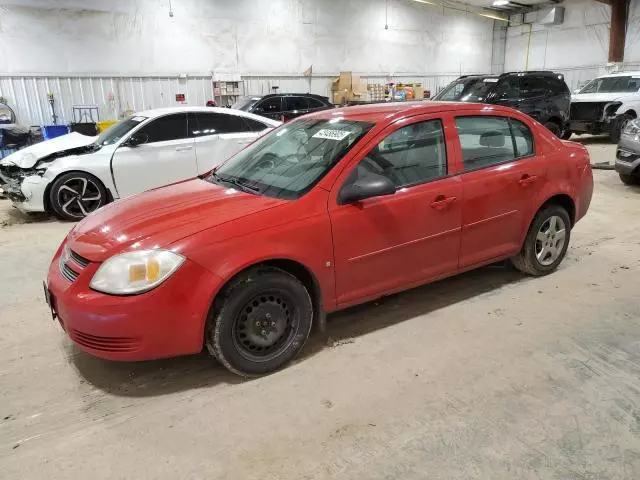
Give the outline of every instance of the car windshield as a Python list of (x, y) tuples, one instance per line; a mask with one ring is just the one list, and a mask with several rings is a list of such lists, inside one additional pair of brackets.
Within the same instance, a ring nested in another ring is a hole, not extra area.
[(456, 101), (469, 102), (484, 101), (490, 90), (494, 87), (498, 80), (498, 77), (488, 77), (478, 78), (470, 78), (460, 79), (453, 82), (435, 96), (433, 100), (438, 101)]
[(263, 137), (214, 171), (207, 179), (215, 183), (231, 185), (248, 192), (283, 199), (296, 199), (308, 192), (374, 125), (370, 123), (347, 120), (338, 117), (333, 119), (302, 119), (294, 121)]
[(614, 76), (612, 77), (603, 77), (594, 79), (582, 88), (579, 93), (598, 93), (621, 92), (637, 92), (640, 88), (640, 77), (624, 76)]
[(99, 135), (96, 140), (95, 144), (102, 147), (103, 146), (111, 145), (117, 142), (131, 130), (147, 119), (147, 117), (139, 116), (133, 116), (121, 121), (110, 127)]
[(240, 99), (230, 107), (233, 109), (247, 111), (258, 101), (262, 97), (250, 96), (240, 98)]

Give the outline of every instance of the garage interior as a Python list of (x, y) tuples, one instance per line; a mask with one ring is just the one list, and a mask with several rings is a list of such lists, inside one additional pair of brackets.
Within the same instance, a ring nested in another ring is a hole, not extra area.
[[(572, 135), (571, 140), (587, 146), (593, 167), (594, 189), (590, 209), (573, 231), (567, 257), (554, 274), (527, 278), (502, 262), (329, 315), (325, 331), (314, 331), (302, 353), (288, 366), (270, 375), (248, 380), (232, 374), (205, 354), (142, 362), (110, 362), (83, 353), (65, 334), (44, 301), (42, 283), (57, 248), (75, 224), (44, 213), (25, 214), (0, 198), (0, 479), (64, 478), (351, 479), (506, 479), (592, 480), (640, 479), (640, 223), (637, 216), (640, 187), (622, 183), (614, 168), (617, 145), (605, 135)], [(231, 105), (241, 96), (275, 93), (310, 93), (335, 98), (332, 89), (341, 72), (354, 72), (362, 85), (406, 84), (428, 99), (461, 75), (546, 70), (561, 74), (572, 93), (601, 74), (640, 70), (640, 0), (493, 1), (387, 0), (115, 0), (0, 0), (0, 102), (11, 108), (16, 123), (41, 132), (45, 126), (117, 121), (138, 111), (173, 106)], [(90, 107), (92, 117), (76, 121), (73, 107)]]

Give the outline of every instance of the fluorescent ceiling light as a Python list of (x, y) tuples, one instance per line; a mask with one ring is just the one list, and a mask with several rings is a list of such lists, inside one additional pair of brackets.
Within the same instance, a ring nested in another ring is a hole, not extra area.
[(435, 5), (434, 3), (426, 0), (412, 0), (418, 2), (418, 3), (422, 3), (426, 4)]
[(510, 3), (509, 0), (494, 0), (492, 5), (495, 6), (505, 6), (509, 4)]

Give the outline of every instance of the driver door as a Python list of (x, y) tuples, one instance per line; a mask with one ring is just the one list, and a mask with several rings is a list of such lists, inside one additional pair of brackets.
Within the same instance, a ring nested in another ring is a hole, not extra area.
[[(428, 279), (453, 272), (457, 269), (460, 245), (462, 187), (459, 176), (448, 176), (453, 166), (446, 153), (455, 151), (451, 142), (445, 138), (444, 127), (446, 119), (432, 116), (418, 116), (411, 123), (391, 126), (379, 137), (368, 145), (366, 149), (339, 178), (332, 192), (329, 209), (333, 235), (337, 301), (340, 306), (346, 306), (424, 282)], [(388, 176), (397, 188), (396, 194), (366, 199), (356, 203), (340, 205), (336, 199), (344, 185), (370, 173)]]
[(131, 134), (144, 142), (135, 147), (121, 146), (116, 150), (112, 158), (112, 168), (115, 185), (120, 198), (125, 197), (151, 189), (195, 177), (198, 173), (194, 145), (194, 138), (190, 138), (188, 134), (187, 117), (186, 113), (177, 113), (153, 119)]

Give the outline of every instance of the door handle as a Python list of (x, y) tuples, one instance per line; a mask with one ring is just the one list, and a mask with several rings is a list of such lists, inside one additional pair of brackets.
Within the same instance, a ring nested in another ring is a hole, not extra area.
[(179, 152), (192, 150), (193, 146), (189, 145), (190, 146), (179, 146), (175, 148), (175, 151)]
[(524, 187), (537, 181), (538, 176), (532, 175), (524, 174), (518, 181), (519, 184)]
[(431, 204), (431, 207), (437, 210), (443, 210), (445, 209), (452, 203), (456, 200), (456, 197), (452, 196), (451, 197), (447, 197), (443, 195), (438, 195), (435, 199)]

